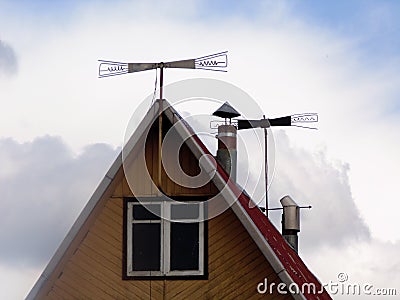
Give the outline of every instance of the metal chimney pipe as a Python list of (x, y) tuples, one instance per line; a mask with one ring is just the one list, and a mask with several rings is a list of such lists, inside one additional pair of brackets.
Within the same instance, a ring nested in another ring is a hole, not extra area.
[(300, 208), (297, 204), (289, 195), (283, 197), (280, 201), (283, 207), (282, 222), (282, 234), (285, 239), (290, 246), (298, 253), (298, 232), (300, 232)]
[(237, 130), (235, 126), (228, 124), (218, 126), (218, 141), (217, 160), (227, 173), (228, 173), (229, 177), (232, 181), (236, 181), (237, 173)]

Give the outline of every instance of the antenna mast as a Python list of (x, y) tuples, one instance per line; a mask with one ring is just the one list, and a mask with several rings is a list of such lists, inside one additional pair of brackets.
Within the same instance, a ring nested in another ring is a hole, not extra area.
[(318, 128), (307, 126), (303, 126), (300, 124), (307, 123), (307, 124), (318, 122), (318, 113), (305, 113), (303, 114), (297, 114), (278, 118), (270, 119), (266, 119), (264, 114), (263, 119), (257, 120), (248, 120), (244, 119), (240, 120), (237, 120), (237, 126), (238, 130), (245, 129), (264, 128), (264, 142), (265, 162), (264, 160), (265, 168), (265, 213), (268, 218), (269, 205), (268, 202), (268, 149), (268, 143), (267, 128), (274, 126), (292, 126), (305, 128), (310, 129), (316, 129)]

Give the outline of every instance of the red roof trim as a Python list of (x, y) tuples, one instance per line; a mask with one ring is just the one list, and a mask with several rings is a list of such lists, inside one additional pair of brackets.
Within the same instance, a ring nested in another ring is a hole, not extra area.
[[(312, 272), (307, 267), (299, 256), (287, 243), (283, 237), (275, 227), (269, 220), (260, 210), (257, 206), (252, 207), (248, 206), (253, 202), (246, 194), (244, 194), (236, 184), (230, 180), (224, 169), (217, 163), (217, 171), (228, 185), (230, 189), (234, 192), (239, 202), (263, 236), (265, 240), (273, 250), (280, 261), (290, 276), (300, 289), (304, 287), (303, 295), (308, 299), (318, 299), (322, 300), (327, 299), (332, 299)], [(193, 131), (189, 124), (185, 123), (186, 125), (193, 135), (192, 137), (199, 147), (203, 150), (205, 154), (211, 154), (207, 148), (197, 135)], [(306, 285), (311, 283), (315, 285), (316, 289), (316, 293), (311, 293)]]

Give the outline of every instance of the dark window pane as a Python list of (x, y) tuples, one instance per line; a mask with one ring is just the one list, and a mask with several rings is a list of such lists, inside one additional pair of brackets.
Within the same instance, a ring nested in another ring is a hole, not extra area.
[(146, 204), (144, 205), (134, 205), (133, 208), (133, 219), (136, 220), (160, 220), (161, 206), (160, 204)]
[(170, 270), (199, 270), (199, 223), (171, 223), (171, 247), (170, 251), (171, 261)]
[(171, 205), (171, 217), (173, 220), (184, 219), (198, 219), (199, 217), (199, 204), (181, 204), (177, 205), (173, 204), (175, 205)]
[(137, 224), (137, 223), (132, 225), (133, 237), (133, 271), (160, 271), (160, 257), (161, 235), (161, 223), (155, 223)]

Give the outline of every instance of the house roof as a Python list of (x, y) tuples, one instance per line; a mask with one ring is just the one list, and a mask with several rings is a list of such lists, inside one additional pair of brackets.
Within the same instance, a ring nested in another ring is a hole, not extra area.
[[(222, 195), (229, 203), (233, 203), (231, 207), (237, 216), (281, 280), (288, 286), (293, 285), (300, 287), (300, 293), (292, 295), (296, 299), (332, 299), (315, 276), (307, 267), (299, 256), (287, 243), (281, 234), (253, 202), (251, 198), (235, 183), (230, 180), (228, 175), (218, 163), (216, 173), (213, 179), (214, 183), (220, 191)], [(82, 234), (83, 228), (88, 226), (88, 223), (93, 222), (93, 216), (103, 204), (106, 198), (110, 196), (115, 185), (116, 177), (120, 178), (123, 168), (122, 150), (110, 168), (70, 230), (28, 295), (26, 299), (35, 299), (55, 270), (68, 260), (67, 256), (73, 251), (73, 244), (80, 241)], [(164, 109), (164, 113), (172, 123), (179, 126), (175, 127), (182, 136), (190, 137), (185, 141), (195, 156), (198, 158), (204, 155), (212, 155), (191, 127), (167, 101), (163, 100), (162, 105)], [(146, 129), (150, 126), (157, 117), (160, 101), (157, 101), (150, 109), (126, 145), (130, 151)], [(308, 288), (309, 284), (314, 285), (318, 293), (313, 294)], [(207, 159), (201, 162), (215, 165)], [(301, 287), (305, 287), (304, 292)]]

